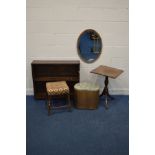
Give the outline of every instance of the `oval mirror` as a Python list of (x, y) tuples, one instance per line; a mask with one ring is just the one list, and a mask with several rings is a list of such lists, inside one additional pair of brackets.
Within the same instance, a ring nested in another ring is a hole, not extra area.
[(77, 47), (78, 51), (78, 53), (80, 57), (83, 61), (87, 63), (91, 63), (98, 59), (101, 53), (102, 45), (102, 41), (100, 36), (96, 31), (91, 29), (86, 29), (88, 30), (83, 31), (80, 35), (78, 39)]

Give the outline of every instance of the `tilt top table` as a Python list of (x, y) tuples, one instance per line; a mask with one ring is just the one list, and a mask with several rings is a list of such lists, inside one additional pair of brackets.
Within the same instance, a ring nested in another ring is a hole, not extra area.
[(122, 72), (124, 71), (119, 69), (106, 66), (100, 65), (100, 66), (92, 70), (91, 73), (97, 74), (100, 75), (105, 76), (105, 80), (104, 84), (105, 82), (105, 86), (103, 90), (103, 91), (100, 96), (106, 95), (105, 96), (105, 106), (107, 110), (108, 107), (108, 96), (110, 99), (114, 99), (112, 98), (114, 97), (110, 96), (108, 88), (108, 84), (109, 82), (108, 77), (115, 79), (116, 78), (122, 73), (124, 73)]

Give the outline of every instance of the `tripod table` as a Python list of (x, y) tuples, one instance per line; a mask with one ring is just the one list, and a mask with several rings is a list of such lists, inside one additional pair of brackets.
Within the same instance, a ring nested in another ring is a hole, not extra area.
[(103, 91), (100, 96), (106, 95), (105, 96), (105, 108), (108, 109), (108, 97), (111, 99), (113, 99), (112, 95), (111, 97), (109, 93), (108, 86), (109, 81), (108, 79), (109, 77), (114, 79), (118, 77), (122, 72), (123, 74), (123, 70), (119, 69), (106, 66), (100, 65), (100, 66), (92, 70), (91, 73), (97, 74), (100, 75), (105, 76), (105, 80), (104, 84), (105, 82), (105, 86), (103, 90)]

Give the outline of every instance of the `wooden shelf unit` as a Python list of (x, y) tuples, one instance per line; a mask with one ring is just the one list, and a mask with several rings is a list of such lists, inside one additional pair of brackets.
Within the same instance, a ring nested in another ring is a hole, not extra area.
[(72, 98), (74, 94), (74, 85), (79, 82), (79, 75), (80, 65), (80, 61), (70, 61), (72, 60), (64, 61), (59, 61), (41, 60), (35, 60), (31, 63), (32, 73), (33, 83), (34, 93), (34, 97), (37, 99), (45, 99), (46, 95), (46, 88), (45, 86), (46, 82), (62, 81), (66, 81), (70, 89), (71, 95)]

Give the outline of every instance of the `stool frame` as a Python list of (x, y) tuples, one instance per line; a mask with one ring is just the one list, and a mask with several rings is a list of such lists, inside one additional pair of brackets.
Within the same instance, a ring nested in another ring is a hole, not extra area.
[[(52, 110), (62, 108), (68, 108), (69, 113), (70, 112), (72, 108), (70, 97), (70, 92), (69, 94), (57, 95), (51, 95), (47, 93), (49, 92), (46, 92), (46, 102), (45, 103), (48, 111), (48, 115), (49, 117), (52, 113)], [(65, 97), (68, 102), (68, 104), (63, 106), (56, 107), (52, 106), (52, 102), (51, 104), (53, 98), (58, 97), (58, 96)]]

